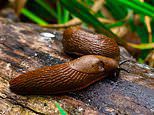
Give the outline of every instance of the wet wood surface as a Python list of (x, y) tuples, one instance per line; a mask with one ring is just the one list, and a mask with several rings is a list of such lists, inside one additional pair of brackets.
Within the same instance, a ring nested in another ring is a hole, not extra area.
[[(1, 19), (0, 22), (0, 114), (39, 114), (61, 114), (62, 111), (60, 111), (59, 106), (68, 114), (83, 114), (87, 115), (92, 114), (133, 114), (143, 114), (152, 115), (154, 111), (154, 76), (153, 69), (147, 66), (139, 64), (133, 61), (128, 62), (122, 65), (121, 67), (129, 71), (129, 73), (122, 71), (118, 78), (111, 76), (98, 82), (83, 90), (76, 92), (72, 92), (62, 95), (47, 95), (43, 96), (39, 95), (33, 95), (25, 96), (17, 95), (9, 90), (9, 80), (10, 80), (27, 71), (33, 70), (45, 66), (51, 66), (57, 64), (66, 62), (71, 60), (71, 58), (63, 52), (61, 41), (62, 37), (62, 32), (54, 30), (44, 29), (36, 25), (19, 23), (14, 23)], [(128, 53), (125, 49), (121, 47), (121, 60), (134, 60)]]

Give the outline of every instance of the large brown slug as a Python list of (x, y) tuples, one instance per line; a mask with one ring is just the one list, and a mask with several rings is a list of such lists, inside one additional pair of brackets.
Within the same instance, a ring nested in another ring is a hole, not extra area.
[(18, 94), (55, 94), (78, 90), (82, 89), (99, 80), (103, 78), (105, 74), (106, 74), (118, 67), (118, 63), (114, 59), (101, 56), (97, 55), (86, 55), (72, 61), (63, 64), (59, 64), (54, 66), (50, 66), (31, 71), (21, 75), (10, 81), (10, 89)]
[(77, 28), (73, 27), (75, 28), (70, 28), (65, 30), (63, 34), (63, 38), (62, 41), (64, 49), (64, 51), (71, 54), (71, 53), (82, 56), (83, 55), (90, 55), (88, 54), (97, 55), (101, 55), (103, 56), (112, 58), (117, 60), (118, 62), (119, 60), (120, 53), (119, 48), (117, 44), (113, 39), (109, 38), (106, 36), (99, 34), (98, 34), (87, 32), (79, 28), (79, 27)]
[[(10, 89), (14, 92), (20, 94), (56, 94), (79, 90), (84, 88), (97, 81), (103, 78), (118, 68), (119, 64), (119, 48), (115, 41), (105, 36), (97, 34), (90, 33), (85, 31), (78, 28), (69, 28), (64, 31), (62, 43), (63, 43), (64, 51), (68, 53), (73, 54), (79, 55), (83, 57), (81, 57), (72, 61), (62, 64), (55, 65), (53, 66), (49, 66), (25, 73), (15, 78), (10, 81)], [(82, 56), (83, 55), (87, 55), (86, 56)]]

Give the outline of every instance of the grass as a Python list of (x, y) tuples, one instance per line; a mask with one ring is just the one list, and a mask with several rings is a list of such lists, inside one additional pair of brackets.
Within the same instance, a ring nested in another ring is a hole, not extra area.
[(22, 14), (26, 16), (26, 17), (30, 19), (34, 22), (40, 25), (47, 25), (48, 23), (44, 20), (37, 16), (33, 13), (27, 9), (25, 8), (24, 7), (21, 11)]
[(55, 102), (55, 104), (58, 109), (60, 113), (60, 115), (68, 115), (66, 111), (60, 106), (58, 102)]

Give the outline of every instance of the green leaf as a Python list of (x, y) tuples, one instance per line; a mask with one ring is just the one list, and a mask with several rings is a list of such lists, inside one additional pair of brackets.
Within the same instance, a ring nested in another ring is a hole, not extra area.
[(37, 16), (27, 9), (25, 8), (24, 7), (21, 11), (21, 13), (30, 19), (38, 24), (43, 25), (47, 25), (48, 23)]

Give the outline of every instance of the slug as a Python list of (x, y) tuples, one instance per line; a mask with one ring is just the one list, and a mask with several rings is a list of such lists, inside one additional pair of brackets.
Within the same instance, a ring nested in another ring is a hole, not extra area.
[(72, 61), (62, 64), (60, 64), (52, 66), (48, 66), (25, 73), (15, 78), (10, 81), (10, 89), (15, 92), (15, 93), (24, 95), (31, 94), (43, 94), (41, 95), (48, 94), (56, 94), (79, 90), (84, 88), (97, 81), (101, 79), (106, 75), (117, 68), (118, 67), (118, 63), (114, 59), (97, 55), (86, 55)]
[(65, 52), (69, 54), (74, 54), (82, 57), (79, 58), (69, 62), (52, 66), (48, 66), (25, 73), (20, 75), (9, 82), (11, 91), (12, 91), (18, 94), (24, 94), (22, 95), (33, 94), (58, 94), (73, 91), (79, 90), (85, 88), (95, 82), (101, 79), (102, 79), (109, 74), (116, 71), (116, 70), (119, 66), (119, 56), (120, 58), (119, 48), (116, 42), (113, 40), (103, 35), (91, 33), (80, 29), (81, 28), (76, 28), (72, 27), (74, 28), (69, 28), (64, 31), (63, 36), (62, 42), (63, 46)]
[(69, 28), (64, 31), (63, 36), (62, 42), (64, 49), (65, 52), (69, 54), (74, 54), (79, 55), (79, 56), (92, 54), (93, 55), (101, 55), (103, 56), (112, 58), (118, 61), (119, 61), (120, 55), (120, 53), (119, 48), (117, 44), (113, 39), (109, 38), (106, 36), (99, 34), (91, 33), (83, 30), (78, 27), (77, 28), (73, 27), (71, 28)]

